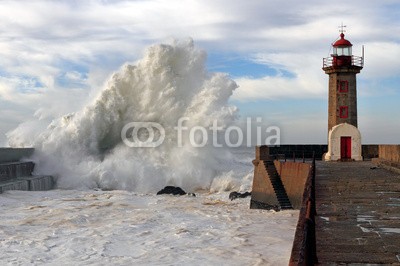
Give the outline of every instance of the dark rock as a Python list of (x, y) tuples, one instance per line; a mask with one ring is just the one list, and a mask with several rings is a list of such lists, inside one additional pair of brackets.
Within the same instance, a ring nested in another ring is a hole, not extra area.
[(196, 197), (196, 194), (194, 193), (188, 193), (188, 196), (192, 197)]
[(169, 186), (167, 186), (161, 190), (158, 193), (157, 191), (157, 195), (165, 194), (180, 195), (184, 195), (187, 193), (184, 190), (179, 187)]
[(229, 198), (231, 201), (237, 198), (244, 198), (248, 196), (251, 196), (251, 192), (246, 192), (242, 193), (234, 191), (235, 192), (231, 192), (229, 195)]

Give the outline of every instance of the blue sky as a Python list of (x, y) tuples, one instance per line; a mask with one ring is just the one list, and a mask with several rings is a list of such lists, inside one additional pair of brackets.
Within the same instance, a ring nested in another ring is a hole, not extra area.
[(51, 119), (79, 109), (92, 99), (99, 88), (103, 87), (110, 75), (126, 62), (133, 62), (142, 57), (144, 49), (150, 45), (169, 41), (174, 38), (193, 38), (196, 45), (208, 53), (207, 67), (211, 71), (228, 73), (239, 85), (232, 98), (231, 102), (239, 107), (241, 116), (262, 116), (264, 123), (281, 126), (282, 143), (326, 143), (327, 133), (327, 90), (328, 78), (322, 70), (322, 58), (329, 55), (331, 43), (339, 36), (338, 27), (342, 22), (347, 26), (346, 36), (353, 44), (353, 54), (361, 56), (361, 46), (365, 45), (365, 67), (358, 76), (359, 127), (362, 133), (364, 143), (400, 143), (400, 136), (400, 85), (400, 3), (396, 1), (316, 1), (277, 1), (254, 0), (246, 1), (224, 0), (206, 0), (74, 1), (0, 1), (0, 144), (6, 144), (5, 133), (13, 129), (21, 123), (36, 119)]

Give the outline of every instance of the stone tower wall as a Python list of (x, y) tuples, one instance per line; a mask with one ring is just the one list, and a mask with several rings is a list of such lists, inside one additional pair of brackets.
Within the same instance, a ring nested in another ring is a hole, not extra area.
[[(344, 68), (332, 68), (324, 71), (329, 75), (329, 88), (328, 111), (328, 132), (335, 126), (343, 123), (347, 123), (352, 125), (358, 128), (357, 113), (357, 93), (356, 74), (360, 72), (360, 68), (356, 67), (348, 67)], [(339, 92), (339, 81), (347, 81), (347, 92)], [(340, 114), (341, 108), (346, 106), (348, 107), (347, 113), (347, 117), (341, 117)]]

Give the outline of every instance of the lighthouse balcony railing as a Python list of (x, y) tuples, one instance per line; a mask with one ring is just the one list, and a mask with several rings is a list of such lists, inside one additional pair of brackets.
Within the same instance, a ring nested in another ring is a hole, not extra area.
[[(363, 57), (355, 56), (351, 56), (351, 66), (363, 67), (364, 61)], [(333, 63), (335, 62), (334, 57), (326, 57), (328, 58), (323, 58), (323, 68), (331, 67), (335, 67), (337, 66)]]

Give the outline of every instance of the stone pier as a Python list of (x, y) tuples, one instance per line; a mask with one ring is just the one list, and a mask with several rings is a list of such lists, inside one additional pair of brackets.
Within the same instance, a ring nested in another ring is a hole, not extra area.
[(317, 162), (316, 183), (316, 243), (318, 260), (321, 265), (340, 265), (344, 264), (361, 265), (367, 264), (372, 265), (400, 265), (400, 175), (395, 173), (375, 166), (369, 162), (349, 162), (345, 163), (333, 162)]
[(33, 174), (35, 163), (26, 160), (34, 153), (34, 149), (30, 148), (15, 149), (13, 148), (0, 148), (0, 194), (8, 190), (27, 190), (31, 191), (44, 190), (48, 190), (54, 188), (54, 177), (47, 175), (35, 175)]

